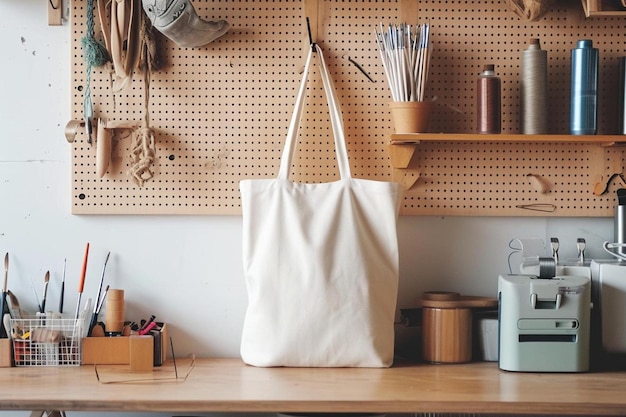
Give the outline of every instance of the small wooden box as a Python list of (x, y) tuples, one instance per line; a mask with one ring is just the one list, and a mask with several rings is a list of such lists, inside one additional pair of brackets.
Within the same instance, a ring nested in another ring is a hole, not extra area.
[[(82, 343), (82, 365), (94, 364), (101, 365), (110, 365), (119, 364), (123, 365), (131, 363), (131, 337), (123, 336), (117, 337), (91, 337), (83, 338)], [(134, 349), (139, 349), (139, 351), (135, 350), (133, 356), (150, 357), (154, 366), (158, 366), (162, 364), (166, 358), (168, 342), (167, 333), (167, 327), (164, 323), (160, 325), (162, 330), (154, 337), (154, 343), (144, 343), (138, 346), (133, 346)], [(159, 355), (155, 358), (155, 349), (159, 349)]]
[(13, 366), (12, 342), (12, 340), (8, 338), (4, 339), (0, 339), (0, 368)]
[[(130, 338), (130, 371), (150, 371), (154, 365), (154, 357), (153, 359), (154, 349), (154, 337), (149, 335), (132, 335)], [(151, 355), (146, 354), (146, 352), (153, 352), (153, 354)]]

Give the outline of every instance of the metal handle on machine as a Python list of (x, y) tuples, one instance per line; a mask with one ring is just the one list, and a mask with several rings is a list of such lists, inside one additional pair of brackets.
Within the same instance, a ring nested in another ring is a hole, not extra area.
[(539, 300), (536, 293), (531, 293), (530, 298), (530, 302), (531, 306), (535, 309), (559, 309), (561, 305), (562, 301), (562, 294), (557, 293), (554, 300)]

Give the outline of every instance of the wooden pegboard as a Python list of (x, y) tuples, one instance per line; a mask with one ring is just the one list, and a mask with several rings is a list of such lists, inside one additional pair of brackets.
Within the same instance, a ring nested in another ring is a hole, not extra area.
[[(113, 160), (108, 173), (101, 179), (95, 175), (95, 149), (80, 132), (72, 146), (72, 212), (76, 214), (240, 214), (238, 183), (243, 178), (275, 177), (304, 62), (307, 38), (302, 1), (293, 0), (192, 0), (199, 15), (209, 20), (226, 19), (233, 26), (228, 34), (203, 48), (185, 49), (159, 37), (168, 66), (150, 77), (150, 123), (157, 133), (157, 161), (154, 178), (138, 188), (128, 176), (130, 140), (121, 136), (114, 141)], [(437, 107), (430, 130), (451, 133), (472, 133), (475, 127), (475, 78), (484, 64), (493, 63), (502, 79), (503, 132), (517, 133), (519, 121), (519, 58), (530, 37), (538, 37), (549, 55), (550, 115), (551, 133), (567, 133), (569, 114), (569, 54), (578, 39), (590, 38), (601, 51), (600, 133), (615, 133), (618, 57), (626, 54), (626, 17), (585, 18), (579, 1), (561, 0), (540, 22), (524, 22), (508, 9), (507, 1), (319, 0), (318, 43), (322, 46), (341, 101), (353, 176), (391, 181), (392, 175), (387, 148), (392, 128), (387, 105), (390, 95), (373, 37), (374, 25), (414, 19), (411, 9), (419, 9), (419, 23), (428, 21), (432, 28), (433, 59), (427, 97), (436, 97)], [(596, 175), (624, 167), (621, 148), (603, 148), (593, 144), (448, 142), (421, 144), (405, 175), (420, 175), (416, 185), (406, 193), (402, 215), (513, 215), (613, 216), (615, 183), (606, 195), (592, 195)], [(336, 179), (332, 139), (321, 82), (312, 76), (294, 177), (298, 181), (316, 182)], [(93, 69), (91, 85), (96, 115), (113, 121), (139, 124), (143, 115), (144, 82), (138, 73), (127, 90), (113, 94), (108, 67)], [(85, 1), (72, 1), (72, 118), (82, 119), (85, 70), (80, 44), (85, 28)], [(541, 195), (529, 182), (527, 174), (539, 175), (551, 184), (551, 192)], [(552, 213), (516, 209), (517, 204), (552, 203), (558, 208)], [(373, 83), (350, 62), (351, 57), (373, 78)]]

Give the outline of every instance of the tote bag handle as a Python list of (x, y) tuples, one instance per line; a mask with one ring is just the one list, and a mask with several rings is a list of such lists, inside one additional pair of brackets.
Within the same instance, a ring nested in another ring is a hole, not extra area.
[(281, 159), (278, 178), (286, 180), (288, 179), (291, 166), (297, 143), (298, 135), (298, 131), (300, 126), (306, 94), (306, 87), (308, 75), (310, 69), (313, 53), (316, 52), (320, 63), (320, 72), (327, 101), (334, 139), (337, 163), (341, 179), (347, 179), (351, 178), (351, 174), (345, 140), (342, 118), (335, 89), (324, 59), (324, 57), (321, 49), (317, 44), (313, 44), (309, 50), (302, 79), (298, 93), (294, 110), (290, 123)]

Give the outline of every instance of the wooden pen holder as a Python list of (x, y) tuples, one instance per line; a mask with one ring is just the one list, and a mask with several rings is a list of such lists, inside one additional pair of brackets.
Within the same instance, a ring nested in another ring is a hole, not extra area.
[[(131, 369), (136, 370), (137, 366), (145, 368), (147, 362), (154, 366), (159, 366), (165, 361), (167, 353), (167, 348), (169, 341), (167, 334), (167, 327), (166, 323), (157, 323), (160, 327), (160, 331), (154, 332), (149, 336), (133, 336), (97, 337), (91, 337), (83, 338), (82, 345), (82, 364), (113, 365), (131, 365)], [(144, 365), (137, 365), (139, 361)]]
[(13, 366), (13, 355), (11, 339), (5, 338), (7, 339), (0, 339), (0, 368), (9, 367)]

